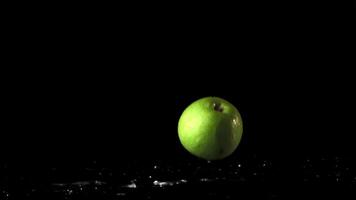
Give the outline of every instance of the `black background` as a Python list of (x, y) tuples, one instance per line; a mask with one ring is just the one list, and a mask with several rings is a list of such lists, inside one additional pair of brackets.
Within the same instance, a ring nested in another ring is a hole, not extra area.
[(120, 165), (131, 160), (174, 159), (189, 156), (181, 146), (177, 136), (177, 124), (180, 114), (191, 102), (206, 96), (219, 96), (231, 102), (240, 110), (244, 123), (244, 134), (238, 152), (252, 152), (283, 160), (288, 160), (314, 154), (331, 154), (354, 155), (354, 75), (349, 57), (354, 49), (352, 44), (355, 15), (353, 3), (342, 5), (328, 2), (311, 4), (257, 2), (246, 4), (232, 10), (196, 8), (186, 12), (168, 9), (161, 12), (149, 11), (141, 15), (132, 12), (110, 11), (102, 15), (92, 11), (83, 15), (56, 15), (46, 22), (47, 13), (34, 18), (19, 18), (20, 30), (14, 31), (12, 43), (7, 52), (12, 54), (10, 66), (32, 66), (25, 70), (15, 69), (4, 83), (4, 108), (6, 129), (1, 147), (5, 158), (21, 167), (56, 166), (76, 167), (96, 160)]
[[(118, 164), (134, 160), (173, 159), (188, 156), (180, 144), (177, 135), (177, 123), (180, 115), (191, 102), (206, 96), (219, 96), (231, 102), (240, 110), (244, 123), (244, 135), (238, 151), (253, 152), (282, 160), (316, 154), (353, 155), (355, 151), (353, 129), (354, 112), (353, 79), (347, 71), (341, 72), (325, 68), (316, 73), (300, 68), (289, 75), (281, 69), (266, 69), (260, 72), (256, 68), (253, 72), (237, 68), (233, 70), (217, 67), (210, 65), (211, 69), (204, 68), (209, 72), (195, 74), (190, 78), (187, 72), (177, 73), (177, 77), (168, 81), (153, 77), (155, 83), (145, 80), (141, 82), (134, 80), (109, 81), (101, 79), (95, 81), (85, 79), (66, 81), (60, 79), (52, 80), (42, 80), (36, 84), (21, 83), (13, 93), (9, 107), (10, 113), (7, 118), (11, 127), (8, 131), (9, 140), (2, 146), (10, 159), (33, 165), (73, 166), (85, 164), (94, 160)], [(121, 74), (113, 72), (115, 77)], [(130, 79), (131, 74), (125, 76)]]

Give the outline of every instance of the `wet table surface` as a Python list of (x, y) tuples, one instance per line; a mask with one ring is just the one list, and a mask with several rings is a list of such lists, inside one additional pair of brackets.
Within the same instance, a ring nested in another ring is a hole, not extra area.
[[(33, 173), (16, 172), (11, 165), (6, 163), (1, 165), (1, 176), (0, 199), (49, 199), (53, 200), (60, 199), (160, 199), (183, 198), (216, 199), (245, 199), (260, 198), (269, 199), (314, 198), (356, 199), (356, 167), (354, 158), (338, 156), (314, 156), (297, 159), (292, 162), (262, 158), (254, 153), (244, 158), (235, 157), (226, 161), (212, 162), (195, 159), (183, 159), (171, 160), (163, 159), (139, 161), (130, 161), (117, 165), (106, 165), (94, 160), (85, 166), (73, 168), (59, 168), (53, 167), (49, 169), (45, 168)], [(38, 173), (44, 178), (37, 178)]]

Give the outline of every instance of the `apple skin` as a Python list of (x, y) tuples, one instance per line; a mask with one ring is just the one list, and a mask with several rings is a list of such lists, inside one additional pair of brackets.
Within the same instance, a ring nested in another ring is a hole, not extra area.
[(233, 153), (239, 144), (242, 136), (243, 126), (241, 116), (238, 110), (230, 103), (222, 98), (214, 97), (205, 97), (194, 102), (187, 107), (183, 112), (178, 123), (178, 134), (180, 141), (184, 148), (192, 154), (200, 158), (207, 160), (219, 160), (225, 158)]

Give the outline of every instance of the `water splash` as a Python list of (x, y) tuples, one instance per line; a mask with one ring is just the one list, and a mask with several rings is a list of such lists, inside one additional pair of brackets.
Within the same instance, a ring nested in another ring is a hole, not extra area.
[[(287, 170), (281, 167), (286, 165), (278, 165), (271, 160), (254, 157), (247, 160), (233, 160), (220, 164), (215, 162), (177, 163), (174, 162), (154, 161), (154, 163), (139, 163), (134, 166), (118, 170), (107, 168), (93, 167), (83, 168), (86, 178), (76, 180), (69, 182), (54, 182), (48, 186), (32, 184), (31, 182), (21, 181), (27, 189), (23, 193), (25, 197), (36, 199), (36, 195), (47, 193), (55, 197), (63, 197), (60, 199), (74, 199), (78, 197), (83, 197), (94, 196), (98, 199), (116, 199), (120, 198), (137, 199), (145, 199), (154, 198), (161, 195), (170, 194), (170, 196), (181, 195), (186, 191), (193, 192), (193, 195), (204, 197), (217, 197), (224, 196), (220, 199), (234, 199), (246, 195), (250, 195), (249, 189), (256, 192), (251, 195), (260, 195), (259, 197), (267, 197), (282, 198), (283, 190), (286, 186), (286, 180), (298, 185), (300, 191), (308, 190), (307, 185), (328, 184), (345, 188), (356, 188), (356, 169), (353, 163), (341, 157), (309, 157), (302, 160), (298, 161), (298, 165), (288, 168), (293, 170)], [(6, 200), (11, 199), (6, 186), (1, 189), (0, 198)], [(257, 192), (259, 191), (268, 191), (268, 193)], [(190, 191), (194, 187), (197, 191)], [(298, 174), (293, 176), (294, 172)], [(239, 188), (238, 193), (236, 188)]]

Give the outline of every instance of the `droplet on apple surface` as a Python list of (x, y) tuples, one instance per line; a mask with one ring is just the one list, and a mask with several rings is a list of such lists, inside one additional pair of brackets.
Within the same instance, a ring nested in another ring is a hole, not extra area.
[(234, 105), (224, 99), (217, 97), (206, 97), (198, 100), (189, 105), (183, 112), (178, 123), (178, 133), (180, 141), (183, 146), (187, 151), (196, 156), (208, 160), (217, 160), (225, 158), (232, 154), (240, 143), (243, 130), (241, 115)]

